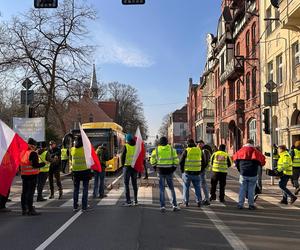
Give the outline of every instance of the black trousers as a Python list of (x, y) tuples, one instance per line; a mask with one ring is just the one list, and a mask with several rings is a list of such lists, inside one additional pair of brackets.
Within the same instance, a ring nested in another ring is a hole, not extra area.
[(61, 161), (62, 171), (64, 173), (66, 173), (66, 169), (68, 164), (68, 160), (63, 160)]
[(22, 189), (21, 202), (22, 210), (24, 211), (26, 210), (31, 211), (33, 207), (33, 201), (34, 193), (36, 188), (37, 182), (37, 175), (27, 175), (29, 176), (22, 175)]
[(37, 183), (37, 194), (38, 198), (42, 198), (44, 196), (42, 195), (44, 187), (48, 177), (48, 172), (41, 172), (38, 174)]
[(211, 183), (211, 199), (215, 200), (216, 198), (216, 189), (219, 182), (219, 197), (220, 201), (224, 201), (225, 195), (225, 191), (226, 181), (227, 173), (217, 172), (212, 172)]
[(54, 195), (54, 186), (53, 177), (55, 177), (57, 186), (59, 191), (62, 191), (62, 186), (60, 176), (60, 169), (58, 168), (51, 168), (50, 166), (49, 175), (49, 183), (51, 194), (52, 195)]
[(8, 196), (4, 196), (0, 195), (0, 209), (7, 207), (6, 206), (7, 201), (10, 193), (10, 189), (7, 195)]

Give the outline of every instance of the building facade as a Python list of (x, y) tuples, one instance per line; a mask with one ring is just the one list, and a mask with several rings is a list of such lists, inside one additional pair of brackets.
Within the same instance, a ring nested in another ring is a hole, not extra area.
[(173, 144), (177, 143), (181, 144), (185, 144), (187, 140), (188, 129), (187, 116), (187, 105), (185, 105), (185, 106), (178, 110), (177, 110), (170, 115), (168, 125), (168, 139), (169, 143), (173, 145)]
[(193, 84), (193, 81), (191, 77), (189, 80), (189, 85), (187, 101), (187, 118), (188, 128), (188, 132), (187, 136), (190, 138), (196, 138), (196, 130), (195, 123), (197, 115), (197, 103), (198, 105), (197, 98), (197, 92), (198, 84)]
[(284, 144), (289, 148), (298, 140), (300, 140), (300, 43), (300, 0), (281, 0), (278, 8), (273, 7), (269, 1), (265, 0), (260, 0), (260, 34), (261, 40), (260, 44), (261, 64), (260, 70), (262, 87), (261, 92), (262, 97), (268, 91), (265, 86), (268, 83), (274, 82), (276, 87), (273, 91), (278, 93), (278, 105), (272, 107), (272, 109), (263, 101), (262, 110), (269, 109), (269, 114), (263, 119), (271, 121), (265, 125), (271, 125), (265, 131), (270, 130), (270, 133), (262, 132), (263, 151), (267, 152), (271, 152), (271, 144)]

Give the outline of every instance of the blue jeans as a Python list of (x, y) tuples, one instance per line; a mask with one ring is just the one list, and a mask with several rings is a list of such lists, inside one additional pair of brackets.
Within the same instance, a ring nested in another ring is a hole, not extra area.
[(137, 182), (137, 171), (131, 167), (129, 166), (123, 168), (124, 179), (125, 191), (126, 197), (126, 201), (128, 204), (131, 203), (130, 191), (129, 187), (130, 177), (132, 183), (134, 194), (134, 200), (137, 204), (138, 201), (137, 200), (138, 191)]
[(244, 176), (240, 175), (240, 179), (239, 180), (240, 184), (239, 201), (239, 206), (243, 206), (245, 201), (246, 194), (248, 194), (248, 202), (249, 206), (253, 206), (254, 204), (254, 194), (257, 180), (257, 176), (252, 177)]
[(279, 184), (280, 189), (282, 190), (283, 196), (283, 201), (287, 201), (288, 196), (292, 197), (294, 196), (288, 188), (286, 187), (289, 180), (291, 176), (287, 175), (283, 175), (280, 179)]
[(93, 196), (95, 199), (98, 195), (102, 197), (103, 197), (104, 193), (105, 176), (105, 171), (101, 171), (103, 172), (95, 172), (94, 175), (94, 185)]
[(205, 198), (206, 201), (209, 201), (209, 193), (208, 186), (206, 180), (206, 171), (203, 171), (200, 175), (200, 185), (203, 191)]
[(164, 174), (159, 174), (159, 179), (160, 197), (160, 205), (161, 207), (165, 207), (165, 181), (166, 181), (168, 186), (170, 190), (172, 195), (172, 199), (171, 204), (172, 202), (173, 206), (177, 206), (176, 196), (173, 181), (173, 174), (163, 175)]
[(73, 208), (76, 209), (78, 208), (78, 199), (79, 195), (80, 183), (82, 180), (83, 186), (82, 205), (82, 209), (87, 209), (88, 197), (88, 192), (89, 180), (88, 178), (84, 178), (82, 179), (75, 176), (74, 177), (74, 184), (73, 201)]
[(185, 203), (188, 203), (189, 201), (189, 192), (191, 181), (193, 185), (195, 190), (196, 197), (196, 201), (197, 203), (202, 201), (201, 193), (200, 188), (200, 176), (198, 175), (192, 175), (185, 173), (182, 174), (183, 184), (183, 199)]

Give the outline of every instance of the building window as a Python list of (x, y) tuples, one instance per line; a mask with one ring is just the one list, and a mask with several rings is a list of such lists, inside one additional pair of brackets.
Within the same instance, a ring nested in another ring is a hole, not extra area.
[(225, 59), (224, 52), (221, 56), (221, 75), (224, 73), (225, 69)]
[(279, 9), (275, 8), (275, 28), (279, 27), (280, 23), (280, 19), (278, 18), (280, 18), (280, 14)]
[(236, 55), (239, 56), (240, 56), (240, 43), (238, 42), (236, 46)]
[(280, 85), (281, 84), (283, 84), (283, 61), (282, 54), (281, 54), (276, 57), (276, 83)]
[(293, 77), (294, 81), (296, 77), (296, 64), (297, 66), (300, 62), (300, 58), (299, 43), (297, 42), (292, 45), (292, 61)]
[(255, 57), (256, 55), (256, 24), (255, 22), (252, 26), (251, 31), (252, 29), (252, 40), (251, 38), (252, 42), (252, 56)]
[(223, 109), (227, 108), (226, 107), (226, 90), (224, 87), (223, 92)]
[(232, 102), (234, 102), (235, 98), (235, 82), (230, 82), (229, 85), (229, 100), (230, 104)]
[(237, 82), (237, 87), (236, 85), (237, 91), (237, 100), (241, 99), (240, 98), (240, 86), (241, 82), (239, 79)]
[(246, 99), (249, 100), (250, 98), (250, 72), (248, 72), (246, 76)]
[(249, 57), (250, 51), (250, 31), (248, 30), (246, 34), (246, 57)]
[(268, 81), (273, 81), (274, 80), (273, 75), (274, 75), (273, 68), (273, 61), (272, 61), (268, 63)]
[(248, 135), (250, 140), (251, 138), (254, 142), (254, 145), (256, 145), (256, 132), (257, 134), (256, 127), (256, 119), (252, 119), (248, 124)]
[[(268, 20), (265, 22), (266, 26), (266, 35), (269, 36), (272, 32), (272, 21), (270, 20)], [(272, 14), (271, 7), (271, 5), (266, 11), (266, 19), (270, 19)]]
[(257, 72), (256, 68), (253, 68), (252, 73), (252, 97), (254, 98), (256, 95), (256, 91), (257, 81), (256, 77), (257, 79)]

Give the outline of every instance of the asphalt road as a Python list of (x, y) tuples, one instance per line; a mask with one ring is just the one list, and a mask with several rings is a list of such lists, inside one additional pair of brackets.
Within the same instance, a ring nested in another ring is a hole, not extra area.
[[(247, 209), (240, 210), (236, 209), (236, 202), (238, 190), (238, 180), (236, 171), (231, 170), (228, 177), (226, 200), (226, 205), (216, 202), (208, 207), (198, 208), (195, 203), (188, 208), (183, 208), (178, 212), (173, 212), (170, 205), (166, 213), (162, 214), (159, 209), (159, 197), (158, 182), (153, 172), (148, 181), (140, 179), (139, 198), (140, 205), (136, 207), (123, 207), (124, 197), (124, 187), (121, 172), (106, 179), (106, 184), (114, 183), (113, 188), (107, 190), (108, 197), (104, 199), (89, 199), (91, 210), (83, 213), (80, 211), (75, 214), (72, 210), (72, 180), (66, 176), (63, 181), (65, 192), (62, 200), (56, 199), (42, 203), (35, 203), (42, 215), (34, 217), (22, 216), (19, 201), (20, 197), (21, 183), (18, 177), (12, 189), (12, 202), (7, 204), (13, 211), (9, 213), (0, 213), (0, 249), (68, 249), (181, 249), (294, 249), (300, 249), (300, 200), (293, 206), (284, 207), (277, 204), (280, 199), (280, 192), (277, 186), (271, 186), (268, 179), (264, 181), (264, 194), (256, 201), (259, 208), (255, 212)], [(182, 193), (181, 180), (178, 173), (175, 179), (176, 190), (178, 201), (182, 201)], [(191, 200), (194, 196), (191, 190)]]

